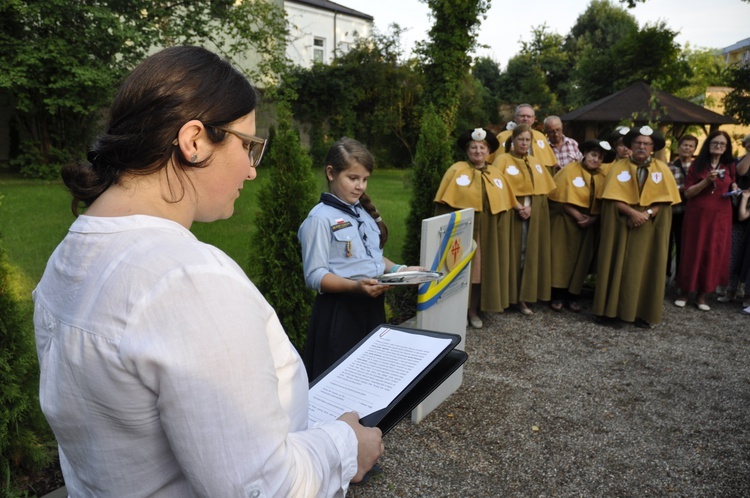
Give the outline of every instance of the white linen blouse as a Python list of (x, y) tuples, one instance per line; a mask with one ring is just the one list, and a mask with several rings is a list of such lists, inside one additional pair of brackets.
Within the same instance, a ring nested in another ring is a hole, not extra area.
[(308, 380), (301, 359), (285, 334), (275, 312), (237, 264), (217, 248), (198, 241), (189, 230), (169, 220), (141, 215), (109, 218), (80, 216), (49, 260), (44, 276), (33, 294), (35, 305), (34, 320), (40, 371), (40, 404), (57, 438), (65, 483), (71, 496), (121, 497), (138, 496), (173, 497), (204, 496), (215, 497), (344, 496), (357, 468), (357, 440), (351, 428), (341, 420), (307, 428)]

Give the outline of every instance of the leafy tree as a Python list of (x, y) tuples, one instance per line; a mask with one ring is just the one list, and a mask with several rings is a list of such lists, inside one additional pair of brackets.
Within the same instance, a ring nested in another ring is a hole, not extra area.
[(672, 93), (677, 96), (707, 107), (715, 107), (717, 103), (706, 99), (706, 89), (710, 86), (727, 86), (729, 74), (726, 62), (715, 54), (715, 50), (707, 48), (700, 48), (694, 49), (687, 43), (679, 56), (690, 69), (692, 76), (684, 85)]
[(285, 74), (283, 86), (297, 95), (292, 104), (295, 118), (309, 125), (313, 157), (316, 164), (321, 163), (331, 142), (344, 135), (355, 137), (366, 145), (377, 158), (379, 163), (394, 166), (406, 166), (411, 163), (417, 138), (418, 126), (416, 111), (422, 89), (422, 78), (409, 62), (401, 62), (400, 41), (401, 29), (394, 25), (392, 32), (385, 35), (377, 34), (370, 39), (358, 39), (348, 53), (338, 55), (330, 65), (316, 64), (311, 69), (294, 68)]
[(724, 100), (724, 105), (726, 114), (731, 116), (744, 125), (750, 125), (750, 64), (746, 63), (739, 65), (735, 65), (729, 69), (728, 85), (734, 89), (727, 94)]
[(621, 7), (615, 5), (606, 0), (593, 0), (582, 14), (577, 19), (565, 41), (565, 50), (573, 62), (570, 73), (570, 87), (565, 103), (567, 107), (577, 107), (612, 93), (612, 66), (616, 63), (611, 49), (625, 38), (638, 30), (638, 25), (634, 16)]
[(472, 69), (472, 73), (477, 80), (489, 91), (491, 95), (498, 97), (500, 94), (500, 80), (502, 71), (499, 63), (488, 57), (481, 57), (476, 60)]
[(425, 76), (425, 103), (431, 104), (444, 120), (449, 133), (453, 131), (464, 77), (469, 70), (471, 59), (469, 54), (476, 44), (476, 39), (481, 22), (490, 6), (490, 0), (423, 0), (431, 9), (434, 23), (428, 34), (428, 40), (418, 43), (416, 51), (423, 63)]
[(558, 109), (557, 98), (551, 91), (547, 84), (544, 72), (540, 66), (534, 62), (530, 54), (518, 54), (510, 59), (505, 72), (501, 74), (500, 84), (502, 101), (514, 105), (524, 102), (532, 103), (538, 110), (539, 115), (555, 113)]
[(654, 84), (664, 90), (671, 93), (686, 85), (692, 75), (690, 68), (685, 61), (679, 58), (681, 50), (675, 39), (678, 33), (668, 28), (664, 22), (661, 21), (653, 25), (648, 24), (636, 32), (628, 34), (612, 48), (612, 53), (614, 70), (615, 90), (624, 88), (637, 81), (643, 81)]
[(152, 47), (196, 43), (212, 46), (225, 56), (232, 54), (235, 63), (244, 62), (251, 53), (258, 61), (261, 74), (266, 74), (279, 69), (283, 63), (283, 46), (277, 42), (286, 38), (283, 9), (266, 1), (240, 2), (225, 0), (174, 3), (163, 0), (83, 0), (72, 2), (61, 0), (5, 0), (0, 8), (0, 88), (9, 91), (15, 107), (14, 124), (19, 133), (21, 154), (11, 163), (30, 176), (55, 177), (60, 165), (80, 156), (98, 127), (100, 110), (106, 106), (124, 74), (146, 55)]
[(305, 286), (301, 256), (301, 247), (297, 238), (297, 231), (315, 202), (315, 182), (313, 177), (310, 158), (301, 147), (298, 134), (293, 128), (291, 112), (287, 103), (282, 100), (277, 106), (278, 132), (274, 135), (264, 162), (268, 162), (269, 168), (262, 168), (271, 176), (259, 191), (259, 211), (253, 234), (250, 260), (253, 279), (258, 288), (275, 310), (289, 338), (300, 352), (304, 346), (313, 293)]

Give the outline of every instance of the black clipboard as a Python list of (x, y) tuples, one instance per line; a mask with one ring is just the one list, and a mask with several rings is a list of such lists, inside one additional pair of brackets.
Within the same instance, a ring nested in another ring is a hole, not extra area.
[(379, 427), (385, 436), (390, 430), (445, 381), (468, 359), (468, 355), (463, 351), (454, 348), (460, 343), (461, 339), (460, 335), (382, 324), (377, 327), (346, 354), (324, 372), (309, 385), (312, 387), (333, 370), (364, 342), (383, 327), (404, 332), (423, 335), (445, 339), (450, 339), (449, 345), (402, 391), (394, 399), (388, 406), (360, 419), (361, 424), (368, 427)]

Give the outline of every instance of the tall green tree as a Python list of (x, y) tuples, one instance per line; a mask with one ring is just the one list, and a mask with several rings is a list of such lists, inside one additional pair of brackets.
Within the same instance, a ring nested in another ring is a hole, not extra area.
[(689, 43), (682, 49), (679, 57), (690, 69), (692, 76), (687, 80), (685, 85), (673, 92), (676, 96), (710, 108), (716, 107), (718, 103), (706, 98), (706, 89), (710, 86), (727, 86), (729, 78), (729, 69), (724, 59), (716, 55), (715, 50), (707, 48), (692, 48)]
[(292, 115), (288, 104), (282, 99), (277, 106), (278, 132), (273, 135), (267, 156), (264, 160), (263, 172), (270, 177), (258, 193), (259, 207), (250, 252), (250, 270), (257, 287), (275, 310), (291, 341), (299, 351), (303, 350), (313, 295), (305, 286), (300, 244), (297, 238), (298, 229), (315, 203), (315, 185), (310, 158), (301, 147), (298, 134), (292, 125)]
[(744, 125), (750, 125), (750, 63), (743, 64), (732, 66), (729, 71), (728, 83), (733, 89), (724, 99), (725, 112)]
[(464, 77), (469, 70), (471, 62), (470, 52), (476, 45), (476, 39), (481, 22), (490, 6), (490, 0), (421, 0), (430, 7), (434, 22), (428, 34), (428, 40), (419, 43), (416, 52), (420, 57), (424, 68), (425, 78), (425, 103), (433, 106), (435, 110), (443, 119), (449, 132), (453, 132)]
[(284, 12), (280, 7), (267, 1), (241, 2), (226, 0), (175, 3), (164, 0), (80, 0), (73, 2), (61, 0), (4, 0), (0, 6), (0, 88), (9, 92), (15, 109), (13, 124), (20, 137), (20, 155), (11, 162), (27, 175), (45, 177), (56, 176), (60, 165), (80, 156), (97, 130), (101, 109), (107, 106), (122, 77), (154, 47), (195, 43), (211, 46), (235, 62), (242, 62), (252, 54), (264, 76), (283, 66), (283, 50), (286, 31)]
[[(420, 133), (413, 169), (415, 173), (409, 214), (407, 218), (407, 237), (402, 256), (410, 265), (419, 262), (421, 238), (421, 221), (434, 213), (434, 197), (443, 174), (453, 161), (450, 146), (456, 125), (462, 88), (469, 73), (471, 59), (468, 55), (475, 46), (479, 27), (490, 4), (489, 0), (424, 0), (431, 9), (434, 23), (429, 32), (429, 39), (417, 48), (424, 66), (425, 80), (425, 110), (421, 120)], [(406, 303), (415, 303), (415, 299), (407, 299)]]
[(417, 107), (422, 90), (422, 77), (409, 61), (402, 62), (399, 41), (401, 29), (396, 26), (393, 31), (384, 35), (377, 34), (367, 39), (359, 39), (347, 53), (337, 55), (330, 65), (316, 64), (311, 68), (293, 68), (285, 74), (282, 88), (291, 90), (296, 96), (292, 103), (295, 118), (305, 123), (310, 131), (313, 156), (317, 165), (321, 163), (331, 142), (343, 136), (351, 136), (364, 143), (378, 159), (379, 164), (404, 168), (412, 163), (418, 132)]
[(578, 18), (566, 38), (565, 49), (571, 62), (569, 90), (565, 103), (567, 107), (577, 107), (612, 93), (613, 83), (611, 70), (614, 63), (612, 49), (627, 36), (638, 31), (638, 24), (633, 15), (623, 8), (605, 0), (593, 0)]

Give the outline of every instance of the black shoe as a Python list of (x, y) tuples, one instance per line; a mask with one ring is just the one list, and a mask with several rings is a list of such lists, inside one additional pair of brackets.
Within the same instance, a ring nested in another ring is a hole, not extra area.
[(634, 322), (633, 323), (635, 327), (646, 329), (650, 329), (652, 325), (648, 322), (640, 318), (636, 318)]

